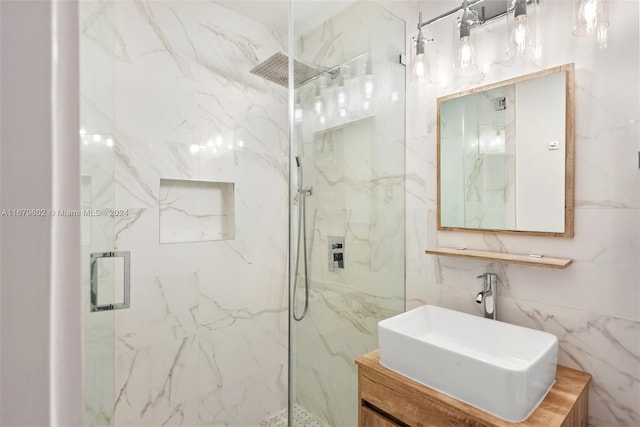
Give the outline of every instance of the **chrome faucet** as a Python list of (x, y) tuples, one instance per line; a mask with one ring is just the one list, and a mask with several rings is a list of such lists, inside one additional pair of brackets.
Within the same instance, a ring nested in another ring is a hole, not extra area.
[(490, 273), (485, 273), (476, 277), (483, 280), (482, 290), (476, 295), (476, 301), (479, 305), (484, 302), (484, 318), (496, 319), (497, 276), (496, 274)]

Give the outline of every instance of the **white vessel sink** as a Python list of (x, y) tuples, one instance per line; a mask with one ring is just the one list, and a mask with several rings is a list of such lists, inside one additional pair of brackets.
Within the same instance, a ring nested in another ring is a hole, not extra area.
[(436, 306), (425, 305), (382, 321), (378, 323), (380, 363), (386, 367), (425, 385), (503, 419), (514, 422), (524, 421), (542, 401), (555, 381), (558, 343), (557, 338), (552, 334), (463, 313)]

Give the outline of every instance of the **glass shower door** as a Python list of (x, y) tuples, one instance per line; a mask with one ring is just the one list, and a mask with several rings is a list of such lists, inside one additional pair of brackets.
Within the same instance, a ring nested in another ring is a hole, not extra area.
[(81, 173), (81, 241), (83, 336), (84, 409), (84, 425), (105, 426), (114, 425), (114, 374), (115, 322), (114, 309), (125, 302), (124, 282), (126, 262), (115, 247), (115, 170), (114, 61), (114, 5), (112, 1), (80, 1), (79, 5), (81, 33), (80, 37), (81, 83), (81, 127), (80, 131)]
[[(292, 264), (292, 311), (299, 319), (305, 304), (305, 286), (308, 286), (308, 309), (302, 321), (291, 319), (290, 366), (290, 425), (310, 425), (314, 422), (334, 426), (357, 425), (357, 379), (356, 358), (377, 348), (377, 322), (405, 310), (404, 240), (405, 204), (404, 175), (405, 153), (405, 67), (399, 62), (405, 48), (405, 22), (373, 2), (356, 2), (335, 2), (336, 9), (330, 18), (323, 20), (316, 14), (309, 15), (307, 2), (292, 2), (293, 35), (291, 39), (295, 59), (316, 70), (313, 77), (295, 75), (292, 159), (296, 159), (291, 184), (293, 222), (291, 231)], [(298, 251), (298, 223), (305, 220), (306, 232)], [(306, 244), (307, 269), (303, 268)]]

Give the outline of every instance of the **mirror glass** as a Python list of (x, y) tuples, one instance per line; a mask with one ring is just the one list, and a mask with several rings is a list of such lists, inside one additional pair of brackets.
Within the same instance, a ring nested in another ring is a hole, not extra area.
[(572, 103), (573, 63), (509, 80), (438, 98), (438, 230), (500, 231), (568, 237), (573, 236), (573, 107)]

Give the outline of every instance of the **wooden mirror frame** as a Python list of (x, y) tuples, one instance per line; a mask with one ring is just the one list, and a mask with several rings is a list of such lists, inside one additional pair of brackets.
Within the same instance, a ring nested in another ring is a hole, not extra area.
[[(553, 67), (547, 69), (487, 85), (440, 97), (437, 100), (437, 231), (489, 232), (523, 235), (572, 238), (574, 234), (574, 149), (575, 141), (574, 90), (575, 71), (573, 62), (565, 65)], [(565, 196), (564, 219), (564, 232), (556, 232), (513, 230), (491, 229), (456, 227), (443, 227), (441, 220), (441, 105), (444, 101), (492, 89), (556, 73), (566, 71), (565, 146)]]

